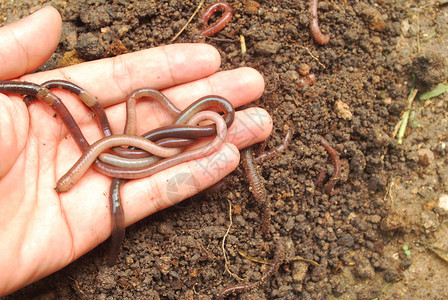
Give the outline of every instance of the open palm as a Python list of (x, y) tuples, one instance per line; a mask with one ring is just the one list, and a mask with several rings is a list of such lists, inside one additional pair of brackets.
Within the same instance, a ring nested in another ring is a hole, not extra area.
[[(111, 223), (108, 205), (108, 192), (111, 179), (92, 169), (67, 193), (57, 194), (54, 189), (56, 182), (80, 156), (81, 152), (61, 121), (46, 104), (36, 101), (27, 108), (21, 96), (0, 94), (0, 271), (0, 296), (11, 292), (65, 266), (107, 239), (111, 232)], [(39, 83), (52, 79), (64, 79), (76, 83), (97, 97), (105, 108), (114, 133), (122, 132), (125, 120), (125, 98), (135, 88), (149, 87), (161, 90), (181, 109), (204, 95), (215, 94), (225, 97), (236, 107), (257, 99), (262, 93), (265, 84), (259, 73), (249, 67), (230, 71), (216, 72), (220, 64), (219, 54), (212, 46), (201, 44), (181, 44), (165, 46), (116, 57), (45, 72), (23, 75), (39, 66), (49, 57), (59, 41), (61, 22), (58, 12), (50, 6), (16, 23), (0, 28), (0, 56), (0, 80), (17, 80)], [(127, 226), (161, 209), (168, 207), (217, 182), (234, 169), (239, 161), (239, 149), (265, 139), (270, 133), (272, 122), (268, 114), (260, 108), (250, 108), (237, 113), (235, 123), (230, 129), (226, 143), (211, 156), (181, 164), (149, 177), (127, 182), (123, 187), (122, 200)], [(77, 97), (65, 91), (55, 91), (71, 112), (90, 144), (102, 136), (96, 121)], [(158, 104), (141, 100), (138, 106), (138, 134), (169, 123), (173, 120)], [(191, 174), (189, 184), (177, 186), (176, 193), (167, 192), (167, 186), (178, 174)]]

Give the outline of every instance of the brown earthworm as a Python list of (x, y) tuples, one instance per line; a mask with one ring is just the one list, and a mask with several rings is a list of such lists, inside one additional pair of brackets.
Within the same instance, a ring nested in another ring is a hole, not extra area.
[(339, 189), (335, 190), (334, 191), (334, 187), (338, 181), (340, 177), (341, 173), (341, 163), (339, 158), (339, 154), (331, 147), (325, 139), (321, 138), (320, 140), (320, 144), (324, 147), (329, 154), (333, 161), (334, 166), (334, 170), (333, 175), (330, 179), (325, 188), (325, 192), (330, 196), (335, 195), (339, 192)]
[(256, 163), (261, 163), (265, 161), (286, 150), (288, 147), (292, 139), (292, 131), (293, 130), (289, 129), (282, 143), (274, 149), (268, 152), (264, 152), (260, 154), (254, 158)]
[[(182, 152), (172, 157), (164, 159), (156, 163), (144, 168), (126, 169), (110, 166), (101, 170), (102, 173), (111, 177), (133, 179), (145, 177), (149, 176), (173, 166), (181, 163), (208, 155), (212, 153), (224, 142), (227, 132), (227, 127), (225, 122), (219, 114), (213, 112), (205, 111), (195, 115), (190, 119), (189, 124), (196, 123), (206, 119), (210, 119), (216, 124), (217, 134), (214, 140), (206, 146), (196, 149)], [(88, 166), (88, 162), (92, 161), (104, 149), (98, 153), (98, 151), (86, 151), (72, 168), (63, 176), (59, 180), (57, 184), (56, 189), (59, 193), (68, 191), (79, 178), (82, 172), (87, 170)], [(129, 144), (136, 147), (145, 146), (146, 142), (139, 146), (129, 142), (136, 136), (121, 135), (117, 135), (126, 138), (123, 140), (117, 140), (117, 144), (109, 144), (108, 147), (113, 147), (118, 145)], [(93, 146), (103, 140), (112, 137), (106, 137), (92, 145)], [(96, 165), (100, 167), (106, 164), (101, 163)], [(177, 148), (170, 149), (179, 151)], [(86, 163), (79, 163), (84, 161), (86, 159)], [(82, 167), (78, 169), (78, 165)], [(87, 168), (84, 170), (85, 165)]]
[(270, 219), (271, 210), (270, 208), (270, 204), (267, 198), (267, 193), (261, 180), (262, 180), (255, 164), (253, 154), (252, 147), (247, 147), (241, 151), (242, 153), (241, 160), (248, 179), (253, 193), (255, 198), (259, 205), (262, 212), (262, 231), (265, 236), (269, 233)]
[(181, 149), (175, 148), (171, 148), (161, 147), (154, 143), (140, 136), (134, 136), (119, 134), (110, 136), (101, 139), (92, 144), (82, 155), (69, 171), (58, 180), (56, 187), (56, 191), (59, 193), (68, 191), (82, 176), (87, 171), (90, 166), (97, 158), (99, 154), (110, 148), (123, 145), (127, 145), (137, 147), (158, 156), (165, 157), (169, 157), (179, 153)]
[(66, 107), (59, 98), (48, 89), (39, 85), (30, 82), (10, 81), (0, 81), (0, 92), (16, 94), (29, 95), (39, 99), (53, 108), (53, 109), (63, 122), (72, 135), (79, 148), (83, 151), (89, 147), (89, 144), (83, 135), (72, 116), (69, 112)]
[(111, 133), (110, 125), (105, 112), (103, 108), (99, 103), (95, 97), (77, 85), (68, 81), (64, 80), (48, 80), (40, 85), (47, 88), (50, 90), (56, 88), (66, 90), (78, 96), (82, 100), (85, 105), (93, 111), (96, 117), (98, 117), (99, 124), (105, 136), (109, 136), (113, 133)]
[(310, 19), (309, 25), (311, 33), (315, 41), (319, 44), (324, 45), (328, 43), (330, 39), (330, 35), (324, 35), (321, 31), (318, 22), (318, 17), (317, 13), (318, 7), (318, 0), (309, 0), (311, 18)]
[[(202, 21), (205, 28), (200, 31), (200, 34), (204, 36), (209, 37), (213, 35), (223, 29), (231, 20), (233, 16), (233, 9), (228, 3), (224, 2), (216, 2), (208, 7), (203, 13), (200, 18)], [(222, 15), (218, 21), (214, 24), (206, 27), (211, 16), (218, 11), (222, 11)]]

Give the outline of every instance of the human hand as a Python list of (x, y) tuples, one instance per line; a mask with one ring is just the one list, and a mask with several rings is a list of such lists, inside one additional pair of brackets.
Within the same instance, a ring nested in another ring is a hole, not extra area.
[[(80, 156), (81, 152), (61, 121), (50, 107), (39, 101), (34, 102), (27, 108), (21, 96), (0, 94), (0, 204), (0, 297), (54, 272), (75, 260), (108, 238), (111, 232), (111, 222), (108, 204), (108, 192), (111, 178), (90, 169), (68, 193), (57, 194), (54, 189), (56, 182)], [(204, 95), (214, 94), (226, 97), (236, 108), (260, 97), (264, 88), (264, 82), (258, 71), (248, 68), (217, 72), (221, 60), (215, 48), (202, 44), (179, 44), (159, 47), (117, 57), (90, 62), (55, 70), (25, 75), (46, 61), (56, 47), (60, 37), (61, 20), (57, 11), (49, 6), (26, 18), (0, 29), (0, 80), (15, 79), (39, 83), (52, 79), (66, 79), (79, 85), (97, 97), (106, 110), (113, 132), (121, 132), (125, 122), (125, 98), (135, 88), (148, 87), (160, 90), (181, 109)], [(215, 183), (237, 167), (239, 160), (239, 149), (266, 139), (272, 128), (272, 119), (263, 109), (250, 108), (238, 112), (225, 144), (210, 156), (178, 165), (149, 177), (127, 182), (122, 189), (122, 202), (127, 225), (174, 204)], [(69, 109), (90, 143), (102, 137), (96, 122), (75, 95), (62, 91), (55, 91)], [(138, 108), (138, 134), (171, 122), (172, 117), (156, 104), (149, 101), (140, 101)], [(167, 184), (179, 173), (192, 174), (189, 184), (180, 184), (176, 193), (167, 192)]]

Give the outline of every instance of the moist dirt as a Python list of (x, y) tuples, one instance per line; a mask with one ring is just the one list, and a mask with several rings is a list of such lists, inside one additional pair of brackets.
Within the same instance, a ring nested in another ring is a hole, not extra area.
[[(117, 264), (110, 268), (105, 263), (108, 241), (58, 272), (10, 295), (7, 299), (110, 299), (114, 298), (169, 299), (212, 299), (225, 287), (242, 281), (255, 282), (261, 279), (268, 266), (240, 254), (272, 262), (278, 238), (287, 246), (280, 269), (259, 287), (229, 299), (448, 299), (448, 267), (447, 257), (448, 245), (448, 137), (448, 94), (425, 101), (414, 99), (409, 125), (400, 145), (395, 136), (397, 125), (408, 106), (407, 98), (414, 84), (422, 92), (447, 79), (448, 1), (350, 0), (320, 1), (318, 12), (322, 31), (331, 35), (328, 45), (318, 45), (312, 39), (309, 28), (308, 2), (287, 0), (230, 1), (235, 16), (225, 30), (204, 41), (215, 46), (222, 55), (222, 71), (247, 65), (256, 69), (265, 77), (266, 89), (262, 97), (254, 103), (267, 109), (274, 119), (274, 129), (266, 147), (271, 150), (281, 143), (288, 131), (292, 129), (293, 139), (287, 151), (259, 165), (272, 210), (270, 233), (265, 237), (261, 231), (261, 208), (255, 201), (241, 167), (213, 188), (170, 208), (153, 215), (129, 227)], [(52, 5), (60, 11), (64, 22), (61, 42), (55, 54), (41, 69), (48, 69), (168, 44), (197, 8), (199, 0), (147, 1), (117, 0), (61, 1), (19, 1), (5, 0), (0, 3), (0, 23), (7, 24), (31, 13), (44, 5)], [(325, 185), (334, 170), (331, 158), (318, 141), (322, 136), (340, 154), (342, 173), (336, 186), (340, 193), (330, 196), (325, 193), (324, 186), (315, 186), (314, 182), (322, 170), (326, 171)], [(175, 42), (193, 42), (199, 23), (197, 16)], [(229, 207), (233, 223), (225, 240), (230, 272), (226, 271), (222, 242), (230, 225)], [(308, 85), (304, 79), (304, 63), (317, 78), (313, 85)], [(242, 55), (241, 36), (245, 38), (246, 54)], [(206, 0), (201, 11), (213, 1)]]

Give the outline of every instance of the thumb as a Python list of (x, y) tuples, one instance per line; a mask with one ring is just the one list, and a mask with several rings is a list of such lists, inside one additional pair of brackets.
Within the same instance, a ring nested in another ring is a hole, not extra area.
[(0, 80), (11, 79), (18, 77), (35, 69), (44, 63), (51, 55), (55, 49), (60, 39), (62, 21), (58, 11), (50, 6), (40, 10), (21, 20), (0, 28), (0, 66)]

